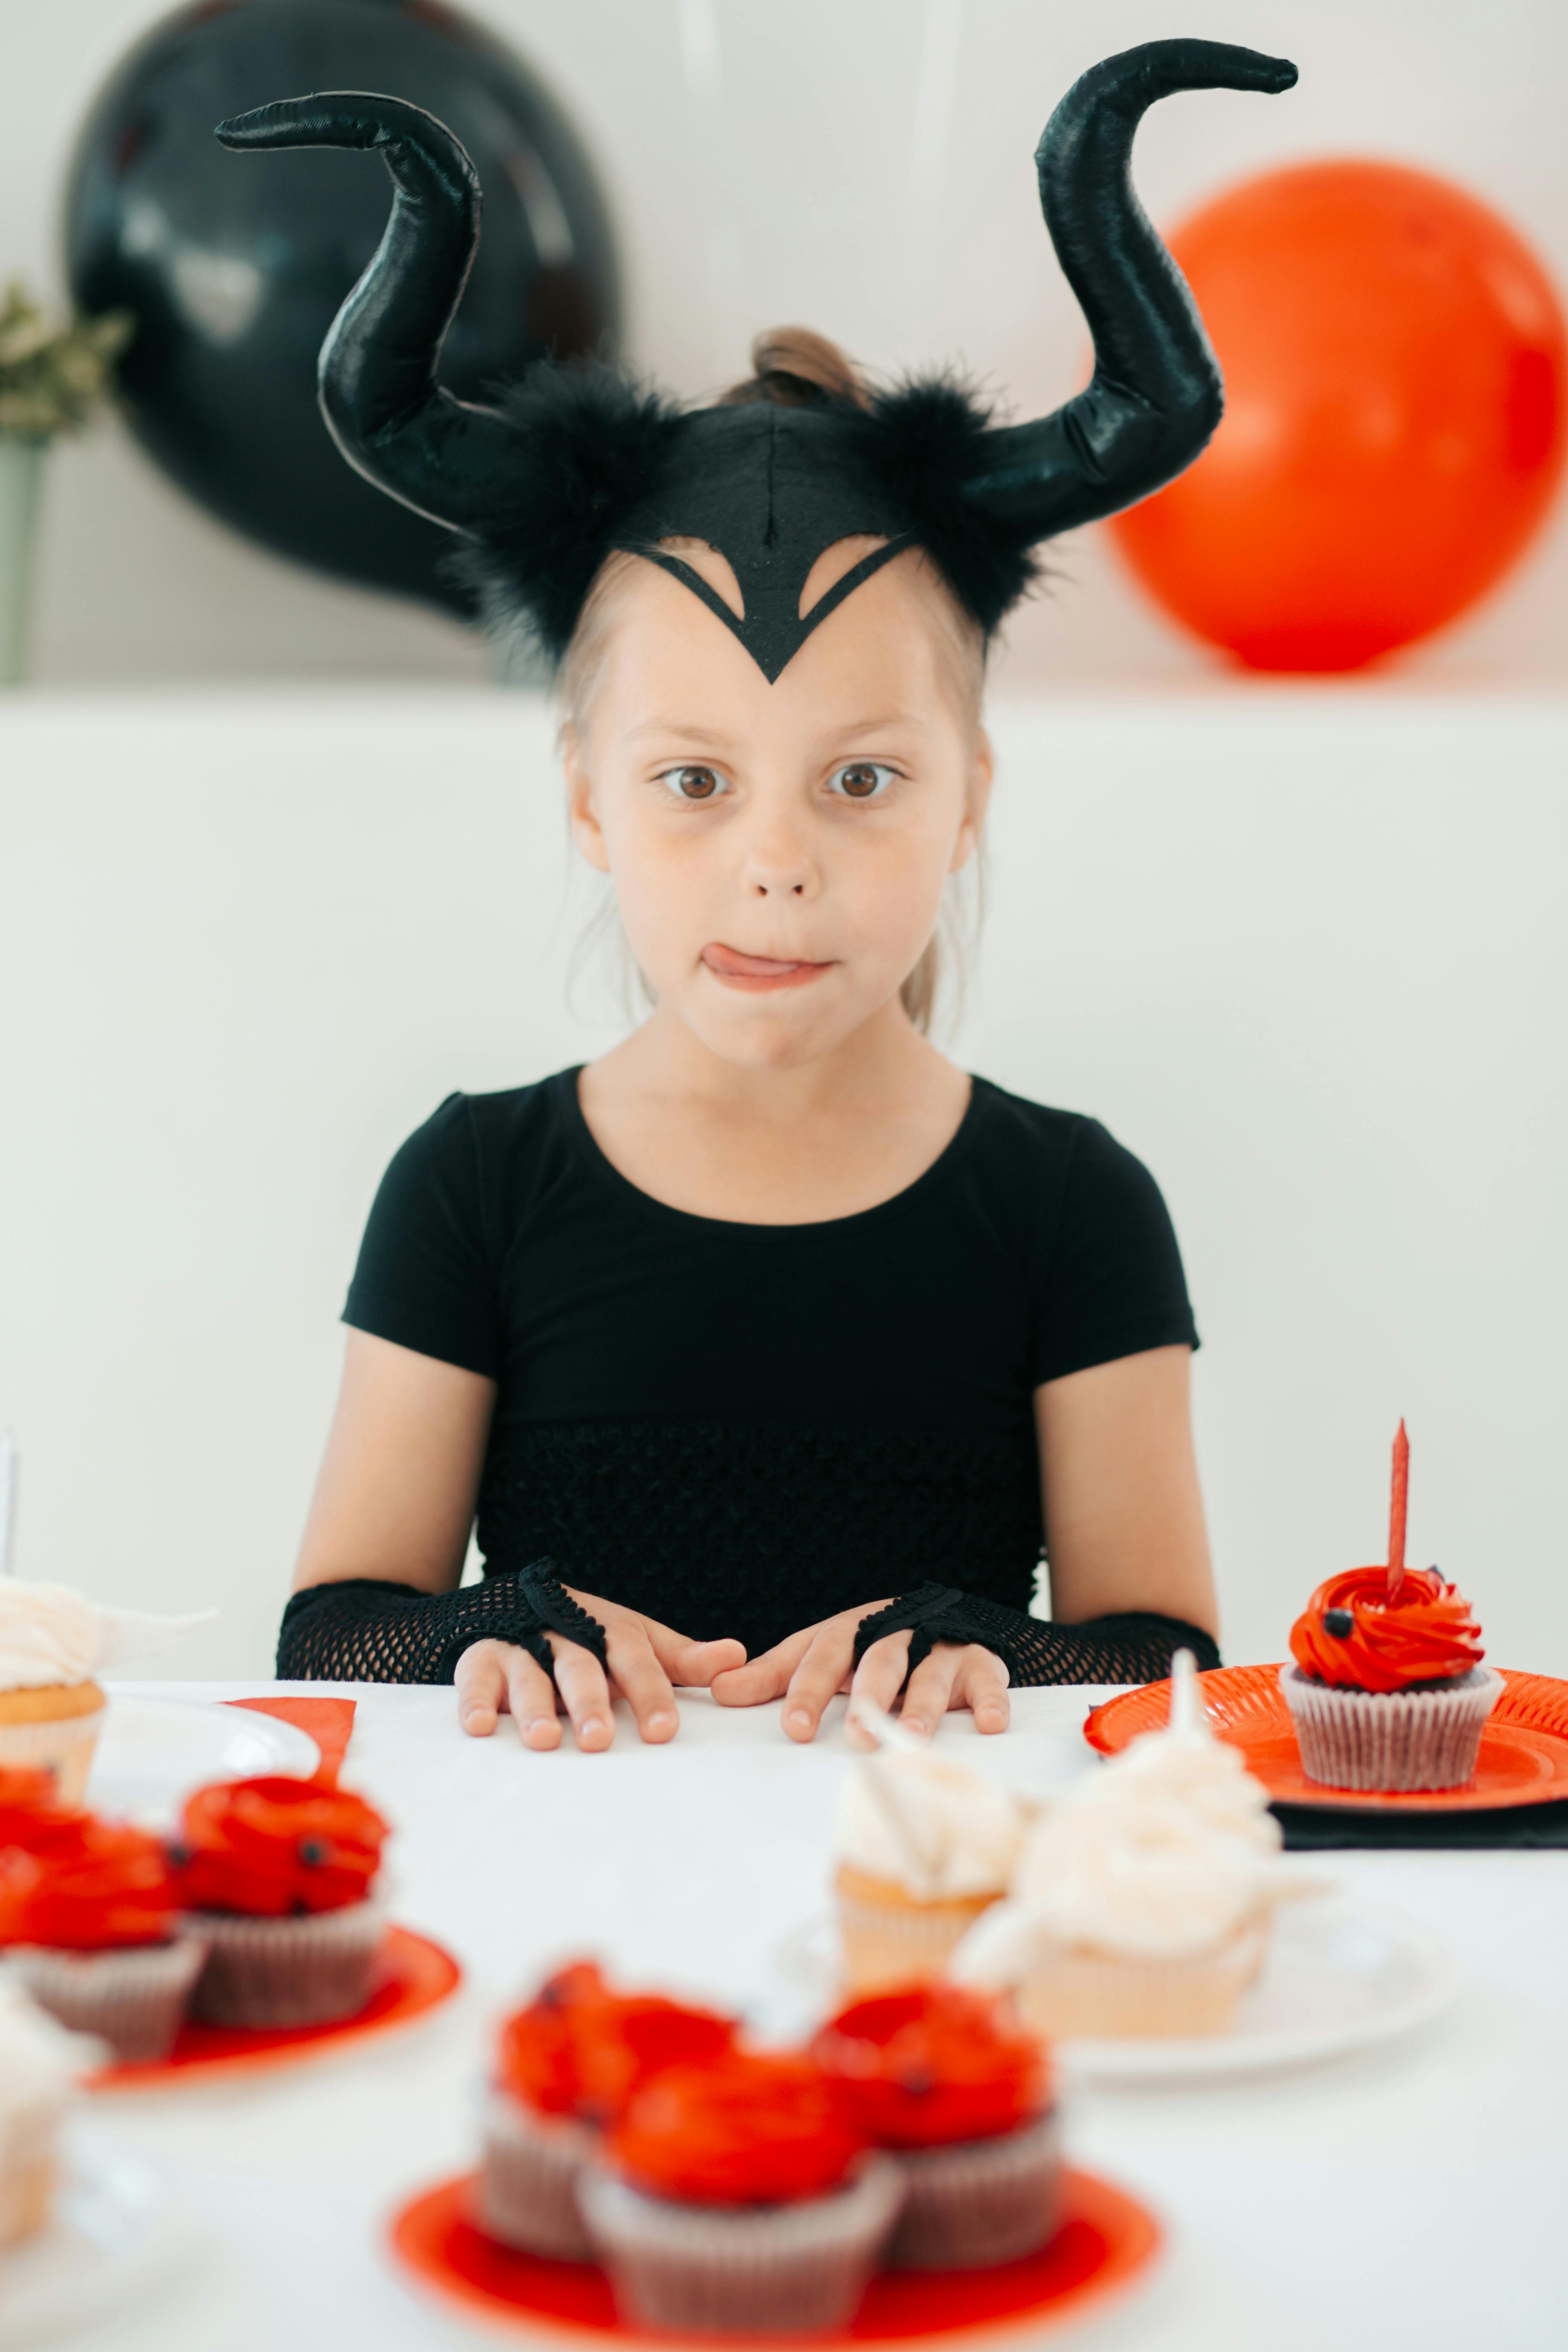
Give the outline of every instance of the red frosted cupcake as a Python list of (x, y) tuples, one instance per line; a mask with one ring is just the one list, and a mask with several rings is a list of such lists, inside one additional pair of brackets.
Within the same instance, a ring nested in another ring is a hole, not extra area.
[(1466, 1599), (1434, 1569), (1412, 1570), (1404, 1567), (1409, 1446), (1403, 1422), (1394, 1443), (1388, 1562), (1345, 1571), (1321, 1585), (1290, 1632), (1293, 1664), (1280, 1668), (1280, 1686), (1293, 1720), (1303, 1771), (1309, 1779), (1338, 1789), (1404, 1793), (1460, 1786), (1473, 1778), (1484, 1725), (1504, 1689), (1501, 1675), (1484, 1665), (1479, 1629)]
[(803, 2334), (841, 2326), (849, 2318), (896, 2223), (904, 2187), (897, 2165), (866, 2147), (848, 2121), (833, 2080), (808, 2056), (734, 2053), (704, 2067), (686, 2066), (658, 2075), (636, 2095), (607, 2137), (605, 2158), (584, 2172), (578, 2197), (591, 2236), (610, 2274), (618, 2309), (632, 2325), (680, 2333)]
[(160, 1840), (136, 1828), (30, 1805), (14, 1783), (24, 1776), (0, 1779), (0, 1955), (38, 2004), (70, 2029), (100, 2036), (121, 2062), (142, 2063), (164, 2059), (174, 2043), (205, 1951), (199, 1936), (184, 1931), (177, 1885)]
[(892, 2266), (936, 2269), (989, 2266), (1031, 2254), (1046, 2242), (1056, 2228), (1060, 2165), (1059, 2130), (1047, 2060), (1037, 2038), (1021, 2032), (1002, 2002), (953, 1986), (934, 1983), (853, 2002), (829, 2022), (813, 2042), (813, 2053), (837, 2082), (847, 2118), (862, 2138), (890, 2152), (904, 2174), (906, 2199), (886, 2260)]
[(248, 2028), (297, 2028), (357, 2014), (372, 1997), (385, 1910), (374, 1887), (388, 1824), (356, 1795), (293, 1778), (268, 1777), (216, 1785), (198, 1791), (185, 1805), (179, 1852), (180, 1891), (209, 1950), (193, 1999), (193, 2014), (208, 2022)]
[(487, 2113), (485, 2154), (479, 2191), (479, 2218), (489, 2234), (531, 2252), (562, 2260), (590, 2261), (594, 2252), (575, 2200), (578, 2177), (597, 2148), (600, 2133), (619, 2116), (632, 2095), (656, 2074), (674, 2065), (704, 2063), (731, 2049), (736, 2030), (733, 2020), (653, 1994), (620, 1994), (608, 1987), (596, 1965), (582, 1961), (560, 1970), (546, 1982), (531, 2003), (507, 2021), (500, 2036), (496, 2082)]

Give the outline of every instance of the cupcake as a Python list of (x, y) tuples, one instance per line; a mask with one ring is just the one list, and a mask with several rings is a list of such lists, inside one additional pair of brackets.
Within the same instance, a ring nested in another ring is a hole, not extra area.
[(1504, 1690), (1502, 1675), (1482, 1664), (1480, 1633), (1468, 1602), (1436, 1570), (1405, 1568), (1409, 1444), (1402, 1421), (1394, 1445), (1388, 1561), (1341, 1573), (1320, 1586), (1290, 1632), (1293, 1664), (1280, 1668), (1280, 1687), (1293, 1721), (1303, 1771), (1308, 1779), (1339, 1789), (1403, 1793), (1462, 1786), (1474, 1776), (1484, 1725)]
[(58, 2177), (60, 2129), (78, 2078), (98, 2057), (93, 2046), (70, 2034), (38, 2009), (19, 1984), (0, 1977), (0, 2252), (39, 2233), (48, 2223)]
[(531, 2004), (507, 2020), (500, 2035), (496, 2079), (487, 2108), (484, 2158), (478, 2191), (479, 2220), (489, 2235), (538, 2254), (567, 2261), (589, 2262), (594, 2252), (576, 2202), (576, 2184), (600, 2137), (640, 2085), (672, 2065), (710, 2061), (732, 2048), (736, 2028), (733, 2020), (655, 1995), (617, 1993), (608, 1987), (596, 1965), (581, 1961), (553, 1974)]
[(176, 1856), (181, 1895), (208, 1951), (192, 2000), (192, 2015), (206, 2022), (255, 2029), (294, 2029), (356, 2015), (372, 1997), (385, 1910), (374, 1886), (388, 1825), (368, 1803), (350, 1792), (280, 1775), (219, 1784), (197, 1791), (186, 1803)]
[(87, 1813), (31, 1812), (7, 1806), (0, 1788), (0, 1964), (61, 2024), (99, 2036), (121, 2063), (149, 2063), (168, 2057), (205, 1949), (199, 1937), (184, 1931), (174, 1879), (160, 1840), (137, 1828), (102, 1822)]
[(864, 1994), (940, 1977), (951, 1952), (984, 1911), (1004, 1895), (1023, 1839), (1026, 1817), (1018, 1800), (978, 1772), (935, 1751), (859, 1700), (856, 1719), (884, 1744), (850, 1768), (840, 1794), (835, 1830), (835, 1889), (845, 1990)]
[(812, 2044), (812, 2053), (837, 2082), (847, 2116), (859, 2137), (891, 2154), (904, 2176), (905, 2201), (885, 2259), (892, 2268), (957, 2269), (995, 2265), (1035, 2253), (1055, 2231), (1060, 2165), (1059, 2130), (1044, 2050), (1035, 2036), (1022, 2032), (1001, 2001), (952, 1985), (919, 1986), (856, 2001), (829, 2021)]
[(43, 1769), (54, 1775), (58, 1803), (75, 1808), (83, 1799), (94, 1748), (103, 1722), (106, 1700), (96, 1675), (129, 1657), (154, 1650), (207, 1616), (163, 1618), (94, 1603), (64, 1586), (0, 1578), (0, 1768)]
[(66, 1587), (7, 1580), (0, 1585), (0, 1768), (40, 1769), (53, 1776), (58, 1801), (68, 1808), (80, 1804), (105, 1709), (105, 1695), (93, 1675), (107, 1660), (111, 1645), (108, 1615)]
[(1263, 1967), (1276, 1905), (1319, 1884), (1281, 1857), (1281, 1836), (1262, 1786), (1248, 1773), (1238, 1751), (1213, 1738), (1198, 1697), (1193, 1654), (1181, 1651), (1173, 1661), (1171, 1721), (1067, 1790), (1033, 1828), (1022, 1852), (1010, 1898), (978, 1923), (953, 1958), (954, 1979), (987, 1990), (1012, 1990), (1025, 2021), (1046, 2037), (1160, 2038), (1219, 2034), (1230, 2027), (1240, 1996)]
[(795, 2335), (842, 2326), (851, 2315), (896, 2222), (904, 2186), (897, 2165), (866, 2148), (847, 2122), (833, 2080), (807, 2056), (731, 2053), (705, 2066), (684, 2066), (659, 2074), (637, 2092), (607, 2136), (604, 2155), (581, 2177), (578, 2200), (593, 2242), (609, 2273), (618, 2312), (633, 2326), (688, 2334)]

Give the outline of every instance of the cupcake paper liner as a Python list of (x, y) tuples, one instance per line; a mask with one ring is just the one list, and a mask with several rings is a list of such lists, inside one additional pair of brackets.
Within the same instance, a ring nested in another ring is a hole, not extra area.
[(1001, 1892), (922, 1903), (889, 1881), (886, 1896), (879, 1897), (877, 1879), (841, 1865), (834, 1881), (842, 1954), (842, 1980), (846, 1991), (861, 1995), (942, 1977), (953, 1949), (982, 1913), (999, 1898)]
[(1034, 2123), (1006, 2136), (929, 2148), (891, 2151), (905, 2181), (905, 2200), (885, 2257), (889, 2268), (959, 2269), (987, 2267), (1019, 2259), (1038, 2250), (1056, 2231), (1059, 2200), (1061, 2126), (1054, 2109)]
[(64, 1810), (73, 1810), (82, 1805), (93, 1754), (108, 1710), (102, 1705), (88, 1713), (32, 1721), (0, 1724), (0, 1769), (45, 1769), (55, 1775), (55, 1801)]
[(13, 2247), (39, 2233), (49, 2221), (58, 2180), (58, 2165), (51, 2148), (22, 2152), (0, 2151), (0, 2251)]
[(618, 2310), (633, 2325), (680, 2333), (799, 2334), (840, 2326), (850, 2317), (895, 2222), (905, 2189), (899, 2166), (883, 2157), (872, 2157), (844, 2189), (825, 2196), (767, 2207), (717, 2208), (679, 2203), (647, 2194), (597, 2164), (584, 2171), (578, 2199), (592, 2238), (609, 2273)]
[(1481, 1665), (1444, 1688), (1374, 1694), (1337, 1688), (1307, 1677), (1292, 1664), (1280, 1668), (1279, 1686), (1292, 1717), (1303, 1771), (1310, 1780), (1335, 1788), (1384, 1792), (1407, 1792), (1458, 1787), (1473, 1779), (1484, 1725), (1505, 1688), (1500, 1673)]
[(1259, 1972), (1270, 1932), (1268, 1923), (1252, 1921), (1210, 1953), (1173, 1958), (1147, 1958), (1068, 1948), (1035, 1966), (1015, 1992), (1019, 2013), (1031, 2029), (1047, 2039), (1181, 2039), (1221, 2034), (1229, 2028), (1243, 1993)]
[(205, 2022), (257, 2029), (287, 2029), (333, 2021), (363, 2010), (375, 1988), (377, 1953), (384, 1927), (384, 1902), (374, 1897), (335, 1910), (278, 1918), (205, 1911), (190, 1915), (189, 1927), (208, 1947), (205, 1964), (195, 1984), (190, 2014)]
[(576, 2189), (582, 2171), (597, 2148), (596, 2136), (585, 2126), (570, 2118), (540, 2116), (506, 2091), (493, 2093), (486, 2111), (484, 2158), (478, 2189), (477, 2219), (488, 2234), (525, 2251), (559, 2260), (590, 2263), (595, 2251), (577, 2204)]
[(205, 1957), (206, 1946), (200, 1935), (180, 1935), (164, 1943), (82, 1952), (46, 1947), (15, 1947), (4, 1955), (5, 1968), (20, 1980), (33, 1999), (67, 2028), (100, 2037), (120, 2063), (153, 2063), (168, 2057), (184, 2018), (191, 1990)]

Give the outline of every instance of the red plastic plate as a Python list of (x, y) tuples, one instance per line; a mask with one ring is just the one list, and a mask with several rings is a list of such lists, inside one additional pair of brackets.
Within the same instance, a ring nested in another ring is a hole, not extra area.
[[(1250, 1769), (1277, 1801), (1362, 1811), (1449, 1811), (1509, 1807), (1568, 1797), (1568, 1682), (1504, 1670), (1504, 1691), (1484, 1730), (1475, 1777), (1460, 1789), (1388, 1794), (1335, 1790), (1306, 1778), (1288, 1707), (1279, 1686), (1279, 1665), (1255, 1665), (1211, 1670), (1197, 1678), (1215, 1733), (1241, 1749)], [(1142, 1732), (1163, 1727), (1168, 1717), (1170, 1685), (1167, 1679), (1121, 1695), (1089, 1711), (1083, 1729), (1087, 1741), (1103, 1754), (1116, 1754)]]
[[(888, 2272), (876, 2276), (844, 2336), (811, 2338), (816, 2352), (834, 2352), (834, 2347), (918, 2338), (1004, 2337), (1016, 2334), (1035, 2335), (1125, 2289), (1152, 2261), (1163, 2237), (1154, 2217), (1125, 2192), (1090, 2174), (1069, 2169), (1064, 2176), (1064, 2221), (1055, 2238), (1040, 2253), (1018, 2262), (974, 2272)], [(658, 2340), (617, 2320), (605, 2274), (592, 2265), (547, 2261), (508, 2248), (482, 2232), (468, 2218), (475, 2175), (447, 2180), (414, 2199), (395, 2215), (389, 2231), (394, 2251), (411, 2274), (447, 2303), (530, 2332), (647, 2342)], [(714, 2343), (759, 2342), (756, 2338), (707, 2338)]]
[(101, 2092), (184, 2087), (205, 2079), (300, 2064), (355, 2041), (400, 2029), (448, 1999), (462, 1979), (459, 1963), (439, 1945), (407, 1929), (393, 1926), (381, 1947), (381, 1981), (366, 2008), (351, 2018), (324, 2025), (284, 2030), (247, 2030), (187, 2022), (182, 2029), (171, 2057), (160, 2063), (113, 2065), (89, 2078), (89, 2087)]

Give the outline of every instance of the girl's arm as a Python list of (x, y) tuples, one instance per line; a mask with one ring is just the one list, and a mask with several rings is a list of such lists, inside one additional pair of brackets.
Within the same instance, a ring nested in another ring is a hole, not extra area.
[(1191, 1427), (1189, 1348), (1166, 1345), (1048, 1381), (1035, 1392), (1053, 1621), (1069, 1626), (1112, 1614), (1155, 1613), (1215, 1634), (1218, 1615)]

